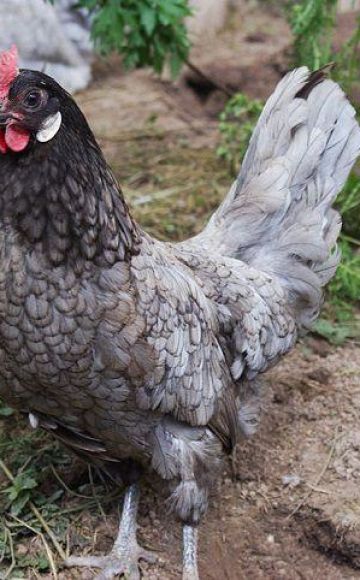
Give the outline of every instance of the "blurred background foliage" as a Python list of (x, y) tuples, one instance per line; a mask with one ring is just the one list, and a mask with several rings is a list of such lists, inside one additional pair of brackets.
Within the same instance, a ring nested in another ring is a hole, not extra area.
[(167, 62), (174, 77), (179, 73), (181, 66), (188, 56), (190, 45), (184, 21), (185, 17), (191, 14), (187, 0), (79, 0), (78, 7), (85, 8), (92, 14), (92, 37), (96, 46), (102, 54), (106, 55), (114, 51), (122, 55), (125, 68), (130, 68), (150, 66), (159, 74)]

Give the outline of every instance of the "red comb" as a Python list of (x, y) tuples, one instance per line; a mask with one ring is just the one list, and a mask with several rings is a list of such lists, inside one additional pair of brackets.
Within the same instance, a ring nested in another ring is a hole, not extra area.
[(18, 53), (16, 45), (14, 45), (9, 49), (11, 50), (0, 53), (0, 99), (4, 99), (7, 95), (9, 90), (10, 85), (15, 78), (18, 74), (19, 70), (18, 65)]

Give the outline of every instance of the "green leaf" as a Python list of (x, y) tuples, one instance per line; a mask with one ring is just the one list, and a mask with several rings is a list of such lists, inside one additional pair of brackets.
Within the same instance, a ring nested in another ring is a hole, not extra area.
[(12, 408), (8, 407), (0, 407), (0, 416), (6, 417), (11, 416), (14, 412), (14, 410)]
[(156, 23), (156, 13), (154, 9), (144, 4), (142, 10), (140, 14), (141, 22), (148, 36), (151, 36), (154, 31)]
[(238, 173), (241, 161), (246, 150), (251, 136), (263, 106), (261, 102), (257, 100), (252, 100), (242, 93), (239, 93), (229, 100), (224, 110), (220, 115), (220, 119), (219, 128), (221, 136), (221, 142), (217, 150), (218, 156), (224, 159), (228, 162), (230, 170), (235, 176)]
[(21, 494), (12, 502), (11, 506), (11, 510), (10, 510), (12, 515), (17, 516), (19, 515), (29, 500), (30, 498), (30, 493), (26, 492)]
[(127, 68), (150, 66), (157, 72), (161, 72), (165, 63), (169, 61), (173, 76), (179, 72), (181, 64), (187, 57), (190, 45), (183, 19), (191, 13), (187, 0), (120, 0), (79, 0), (79, 5), (92, 13), (92, 29), (91, 33), (96, 47), (100, 53), (106, 55), (115, 50), (123, 56), (123, 62)]
[(46, 497), (46, 503), (49, 504), (55, 503), (56, 501), (64, 495), (64, 490), (62, 489), (57, 489), (50, 497)]
[(38, 483), (33, 477), (29, 476), (25, 473), (21, 474), (15, 478), (15, 482), (17, 487), (28, 490), (32, 489), (36, 487), (37, 487)]
[(170, 68), (172, 77), (175, 78), (177, 77), (180, 71), (183, 61), (183, 60), (180, 55), (176, 52), (171, 55), (170, 60)]
[(45, 555), (39, 555), (37, 558), (36, 564), (38, 569), (43, 572), (49, 569), (49, 560), (47, 556)]
[(316, 322), (313, 327), (313, 331), (329, 341), (331, 343), (337, 346), (341, 345), (347, 340), (352, 338), (356, 338), (360, 337), (360, 324), (347, 323), (339, 324), (323, 318), (319, 318)]

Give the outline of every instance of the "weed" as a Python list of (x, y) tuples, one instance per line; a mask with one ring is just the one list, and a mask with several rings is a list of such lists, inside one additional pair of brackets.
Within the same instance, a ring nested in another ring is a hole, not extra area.
[(338, 0), (302, 0), (291, 4), (288, 15), (291, 28), (294, 38), (294, 56), (295, 64), (300, 65), (307, 65), (312, 71), (330, 62), (332, 58), (332, 39), (335, 22)]
[(314, 325), (313, 330), (316, 334), (318, 334), (336, 346), (340, 346), (346, 341), (354, 339), (357, 341), (360, 339), (360, 319), (353, 320), (353, 319), (346, 321), (339, 321), (335, 323), (328, 319), (323, 317), (318, 319)]
[(258, 118), (264, 105), (258, 100), (252, 100), (242, 93), (238, 93), (229, 100), (224, 110), (220, 115), (220, 119), (219, 128), (221, 136), (221, 143), (217, 150), (217, 155), (226, 161), (232, 174), (235, 176), (239, 169), (241, 161), (245, 153)]
[[(103, 483), (88, 481), (77, 486), (77, 491), (73, 492), (58, 473), (66, 477), (72, 471), (78, 480), (87, 475), (87, 468), (76, 462), (57, 441), (41, 430), (30, 431), (16, 415), (0, 421), (0, 453), (2, 458), (0, 462), (0, 511), (1, 515), (0, 538), (0, 578), (4, 577), (11, 572), (11, 577), (18, 577), (20, 570), (33, 568), (39, 571), (56, 570), (56, 561), (60, 561), (66, 556), (62, 546), (65, 544), (70, 521), (74, 513), (98, 510), (103, 513), (103, 506), (110, 505), (119, 494), (119, 490), (112, 494), (108, 493)], [(39, 541), (28, 543), (26, 538), (37, 536)], [(78, 494), (84, 498), (83, 502), (78, 506)]]
[[(335, 277), (331, 282), (328, 288), (328, 296), (329, 300), (335, 307), (335, 312), (337, 312), (337, 318), (344, 318), (349, 311), (348, 307), (349, 301), (353, 303), (360, 301), (360, 253), (348, 242), (344, 236), (341, 236), (339, 244), (342, 254), (342, 258)], [(341, 315), (341, 310), (345, 311)]]
[(359, 176), (355, 170), (350, 176), (345, 186), (338, 197), (336, 202), (336, 206), (339, 210), (342, 216), (343, 224), (343, 238), (348, 242), (353, 244), (354, 248), (359, 247), (360, 243), (360, 180)]
[(359, 81), (359, 58), (360, 36), (360, 15), (357, 19), (357, 24), (351, 36), (346, 39), (338, 52), (334, 54), (332, 46), (336, 22), (336, 17), (339, 4), (338, 0), (301, 0), (291, 4), (288, 13), (288, 17), (294, 39), (293, 53), (294, 57), (294, 64), (298, 66), (307, 65), (312, 71), (333, 61), (336, 65), (333, 71), (333, 77), (343, 86), (345, 90), (349, 90), (353, 84)]
[(79, 0), (78, 6), (89, 10), (92, 14), (92, 37), (96, 45), (102, 54), (108, 54), (114, 50), (123, 56), (125, 67), (130, 68), (150, 66), (160, 74), (166, 62), (169, 62), (172, 73), (176, 76), (188, 55), (190, 45), (184, 19), (191, 14), (187, 0), (124, 0), (117, 2), (110, 0)]
[(31, 496), (31, 491), (38, 486), (38, 483), (27, 471), (18, 473), (11, 484), (2, 491), (8, 496), (8, 500), (5, 505), (6, 510), (10, 509), (11, 514), (17, 516), (21, 513)]

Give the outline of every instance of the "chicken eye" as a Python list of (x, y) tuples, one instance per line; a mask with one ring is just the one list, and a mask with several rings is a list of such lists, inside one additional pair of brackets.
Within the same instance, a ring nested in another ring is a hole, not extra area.
[(31, 90), (25, 97), (23, 101), (23, 103), (26, 107), (30, 109), (34, 109), (40, 106), (42, 102), (42, 92), (37, 90)]

